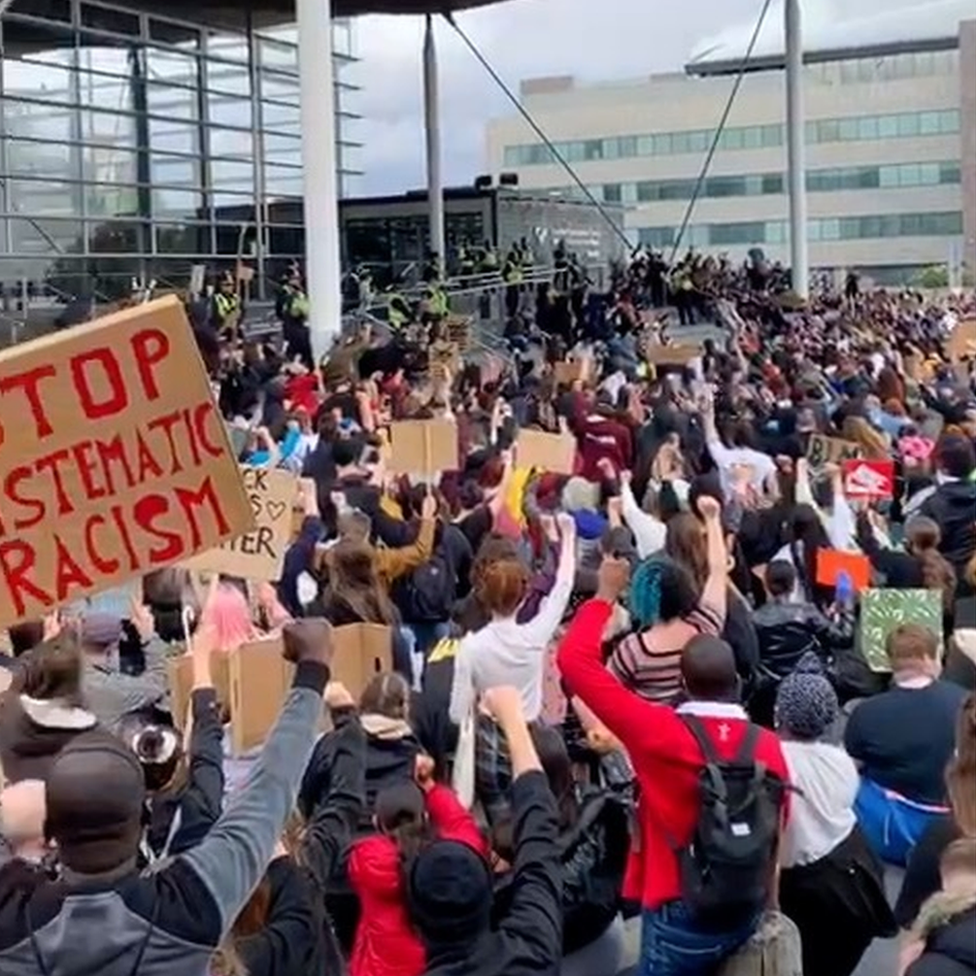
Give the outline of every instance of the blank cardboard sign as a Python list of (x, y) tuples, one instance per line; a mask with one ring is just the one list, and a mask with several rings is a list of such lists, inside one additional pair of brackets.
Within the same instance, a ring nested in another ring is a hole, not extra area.
[(238, 757), (260, 746), (266, 739), (278, 716), (291, 685), (294, 667), (282, 658), (282, 640), (275, 638), (245, 644), (229, 656), (231, 724), (231, 738), (233, 753)]
[(297, 478), (289, 472), (244, 466), (241, 470), (242, 479), (250, 502), (255, 522), (254, 528), (193, 559), (189, 564), (190, 568), (203, 572), (220, 573), (258, 581), (279, 580), (286, 549), (291, 541), (292, 513), (297, 491)]
[[(191, 654), (185, 653), (171, 658), (167, 663), (171, 715), (176, 728), (183, 730), (187, 720), (193, 680), (193, 667)], [(211, 674), (218, 703), (229, 708), (231, 704), (230, 689), (230, 656), (229, 652), (214, 651), (211, 656)]]
[(357, 623), (332, 629), (334, 651), (331, 666), (332, 680), (343, 684), (354, 699), (358, 700), (369, 681), (378, 673), (392, 670), (392, 631), (390, 627), (375, 624)]
[(112, 587), (135, 576), (177, 563), (248, 530), (253, 523), (250, 506), (182, 304), (174, 296), (134, 307), (0, 352), (0, 627), (44, 616), (57, 606)]
[(516, 462), (519, 467), (531, 467), (543, 471), (558, 474), (573, 475), (577, 444), (575, 437), (568, 433), (554, 434), (536, 430), (524, 429), (519, 433), (515, 448)]
[(391, 472), (429, 476), (437, 472), (458, 470), (458, 440), (456, 424), (447, 420), (407, 420), (390, 424), (390, 456), (388, 467)]

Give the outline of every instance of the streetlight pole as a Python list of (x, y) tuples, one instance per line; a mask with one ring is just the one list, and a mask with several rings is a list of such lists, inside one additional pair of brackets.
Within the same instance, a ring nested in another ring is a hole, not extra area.
[(427, 14), (423, 52), (424, 107), (428, 185), (429, 229), (430, 248), (438, 256), (441, 268), (446, 268), (444, 202), (441, 157), (439, 94), (436, 48), (432, 15)]
[(788, 161), (790, 255), (793, 290), (804, 299), (809, 296), (809, 264), (807, 242), (807, 208), (805, 178), (805, 122), (803, 98), (803, 56), (800, 0), (785, 0), (785, 44), (787, 145)]
[(334, 80), (331, 9), (329, 0), (296, 0), (299, 53), (300, 115), (302, 130), (302, 157), (304, 177), (305, 275), (310, 307), (309, 325), (312, 350), (317, 362), (327, 353), (334, 338), (341, 330), (341, 287), (340, 232), (338, 213), (336, 98)]

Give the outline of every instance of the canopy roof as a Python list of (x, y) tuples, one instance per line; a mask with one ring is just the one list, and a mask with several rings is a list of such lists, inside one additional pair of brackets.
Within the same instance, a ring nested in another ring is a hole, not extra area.
[[(334, 17), (350, 17), (368, 14), (398, 14), (413, 15), (429, 13), (446, 13), (490, 5), (500, 0), (331, 0), (331, 10)], [(168, 13), (175, 13), (177, 9), (188, 13), (205, 11), (219, 15), (222, 11), (232, 15), (241, 9), (251, 7), (257, 20), (264, 22), (273, 21), (287, 22), (295, 19), (295, 0), (168, 0), (166, 7)], [(128, 0), (134, 6), (152, 6), (158, 11), (159, 3), (149, 3), (145, 0)], [(326, 4), (330, 0), (320, 0)]]

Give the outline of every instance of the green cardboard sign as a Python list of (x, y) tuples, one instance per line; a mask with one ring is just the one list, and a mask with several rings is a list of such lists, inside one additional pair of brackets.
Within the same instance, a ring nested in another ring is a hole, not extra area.
[(943, 639), (943, 603), (941, 590), (929, 589), (866, 589), (861, 595), (861, 609), (859, 625), (860, 650), (871, 670), (875, 672), (891, 672), (886, 650), (886, 642), (889, 634), (902, 624), (916, 624), (926, 627), (936, 635), (941, 643)]

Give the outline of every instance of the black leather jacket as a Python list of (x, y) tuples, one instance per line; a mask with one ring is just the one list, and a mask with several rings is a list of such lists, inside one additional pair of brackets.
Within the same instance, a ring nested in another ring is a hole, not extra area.
[(812, 651), (825, 660), (832, 652), (848, 644), (852, 636), (847, 622), (833, 623), (811, 603), (794, 603), (771, 601), (755, 612), (754, 621), (758, 636), (760, 652), (760, 661), (763, 668), (777, 677), (783, 677), (790, 673), (806, 651)]

